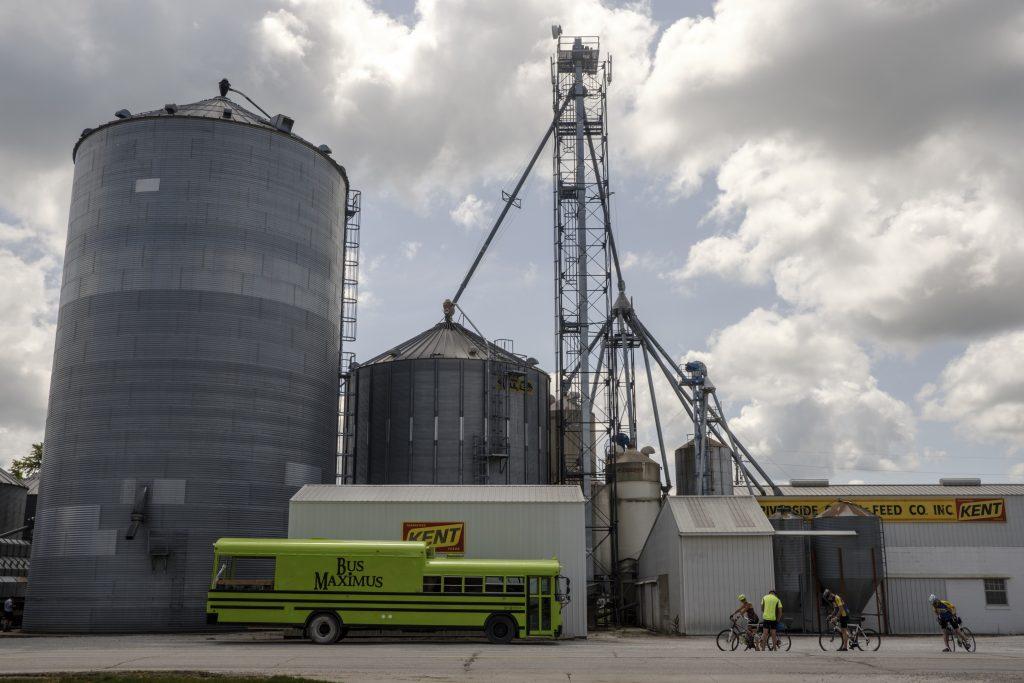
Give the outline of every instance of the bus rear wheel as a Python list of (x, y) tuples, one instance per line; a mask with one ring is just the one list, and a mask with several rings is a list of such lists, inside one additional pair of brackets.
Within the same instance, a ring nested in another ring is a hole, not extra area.
[(496, 644), (507, 644), (511, 642), (516, 634), (516, 629), (515, 624), (509, 616), (498, 614), (490, 617), (485, 626), (485, 634), (490, 642)]
[(343, 629), (337, 616), (329, 613), (317, 613), (311, 617), (307, 626), (307, 634), (312, 643), (318, 644), (327, 645), (337, 642), (343, 635)]

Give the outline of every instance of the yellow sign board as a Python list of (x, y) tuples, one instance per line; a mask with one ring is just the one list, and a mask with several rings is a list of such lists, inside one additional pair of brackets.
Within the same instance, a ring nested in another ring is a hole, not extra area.
[[(1005, 498), (984, 498), (892, 497), (880, 498), (852, 496), (842, 498), (871, 512), (885, 521), (932, 522), (943, 522), (1006, 521)], [(840, 500), (838, 497), (807, 497), (785, 496), (781, 497), (758, 497), (759, 503), (767, 516), (786, 508), (794, 513), (809, 519), (818, 515)]]

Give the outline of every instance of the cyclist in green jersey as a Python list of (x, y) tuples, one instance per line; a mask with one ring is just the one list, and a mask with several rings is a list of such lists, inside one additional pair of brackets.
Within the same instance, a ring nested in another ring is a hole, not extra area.
[(764, 631), (761, 642), (761, 650), (766, 649), (768, 638), (771, 637), (776, 650), (780, 644), (777, 633), (777, 624), (781, 620), (783, 607), (782, 602), (778, 597), (775, 590), (771, 589), (767, 595), (763, 596), (761, 604), (762, 610), (762, 618), (764, 626)]

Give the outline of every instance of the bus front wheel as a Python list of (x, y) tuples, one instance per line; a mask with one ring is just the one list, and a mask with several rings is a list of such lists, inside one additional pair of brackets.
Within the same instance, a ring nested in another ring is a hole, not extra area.
[(496, 644), (507, 644), (511, 642), (516, 634), (516, 627), (514, 622), (509, 616), (498, 614), (490, 617), (485, 626), (485, 634), (490, 642)]
[(311, 617), (307, 626), (307, 634), (312, 643), (327, 645), (335, 643), (343, 636), (343, 629), (337, 616), (330, 613), (317, 613)]

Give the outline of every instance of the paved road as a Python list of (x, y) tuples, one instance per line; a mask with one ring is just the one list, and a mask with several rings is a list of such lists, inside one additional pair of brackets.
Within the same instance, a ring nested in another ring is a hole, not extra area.
[(962, 680), (1024, 680), (1024, 637), (983, 638), (978, 641), (979, 653), (943, 655), (939, 638), (888, 638), (877, 653), (823, 653), (812, 639), (795, 639), (790, 653), (720, 653), (711, 638), (678, 638), (651, 636), (640, 632), (623, 635), (599, 634), (587, 640), (495, 646), (482, 641), (431, 639), (410, 640), (350, 638), (335, 646), (317, 646), (301, 641), (284, 640), (277, 632), (208, 635), (23, 637), (0, 637), (0, 674), (106, 670), (191, 670), (296, 675), (340, 681), (489, 681), (678, 681), (685, 677), (749, 681), (836, 680), (836, 676), (866, 680), (930, 680), (946, 677)]

